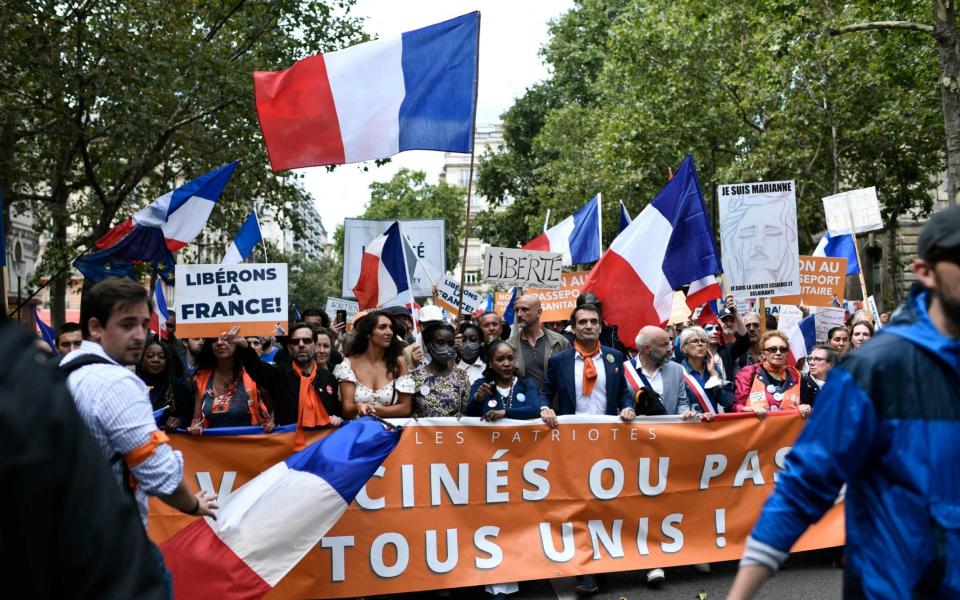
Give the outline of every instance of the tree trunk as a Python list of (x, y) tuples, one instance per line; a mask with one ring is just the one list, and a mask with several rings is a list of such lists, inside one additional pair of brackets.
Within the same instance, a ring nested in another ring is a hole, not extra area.
[(947, 198), (952, 205), (958, 203), (958, 183), (960, 183), (960, 51), (957, 46), (960, 41), (956, 25), (956, 15), (953, 2), (948, 0), (934, 0), (934, 34), (939, 44), (939, 59), (941, 70), (941, 90), (946, 142), (947, 164)]

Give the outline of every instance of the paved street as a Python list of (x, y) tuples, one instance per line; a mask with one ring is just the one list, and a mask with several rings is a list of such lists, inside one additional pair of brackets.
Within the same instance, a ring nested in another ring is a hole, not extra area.
[[(714, 563), (711, 574), (701, 574), (686, 566), (667, 570), (667, 580), (658, 590), (646, 587), (643, 572), (637, 571), (608, 574), (599, 579), (601, 593), (592, 597), (598, 600), (642, 599), (657, 600), (699, 600), (704, 592), (703, 600), (721, 600), (725, 598), (736, 572), (736, 562)], [(783, 570), (765, 586), (757, 598), (761, 600), (800, 600), (841, 598), (842, 571), (834, 566), (827, 552), (813, 552), (795, 555), (791, 559), (787, 569)], [(572, 600), (576, 597), (573, 591), (574, 581), (571, 577), (551, 582), (543, 580), (520, 583), (520, 593), (510, 597), (516, 600)], [(453, 590), (448, 597), (456, 599), (484, 599), (488, 597), (480, 587), (461, 590)], [(401, 598), (428, 598), (435, 594), (406, 594)]]

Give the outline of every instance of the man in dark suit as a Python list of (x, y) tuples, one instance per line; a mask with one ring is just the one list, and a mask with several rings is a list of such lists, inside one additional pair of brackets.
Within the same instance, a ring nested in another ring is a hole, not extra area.
[[(550, 357), (544, 383), (540, 392), (541, 418), (551, 427), (557, 427), (557, 415), (618, 415), (625, 421), (635, 420), (633, 401), (628, 391), (623, 372), (623, 354), (616, 350), (600, 344), (599, 338), (602, 327), (600, 311), (595, 305), (583, 304), (575, 309), (571, 317), (571, 323), (575, 337), (573, 348), (568, 348)], [(576, 592), (580, 595), (596, 594), (599, 590), (593, 575), (577, 576)]]

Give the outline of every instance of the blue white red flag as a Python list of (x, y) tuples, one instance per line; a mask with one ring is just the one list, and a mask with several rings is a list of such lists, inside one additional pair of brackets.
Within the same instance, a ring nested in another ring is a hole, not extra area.
[(581, 291), (595, 292), (603, 302), (605, 321), (618, 325), (621, 341), (630, 348), (634, 345), (637, 333), (645, 325), (664, 325), (670, 317), (674, 292), (689, 284), (688, 305), (698, 306), (723, 294), (714, 276), (721, 271), (703, 197), (692, 157), (688, 154), (677, 172), (653, 200), (614, 241), (592, 270)]
[(35, 321), (39, 331), (44, 341), (46, 341), (51, 348), (54, 356), (60, 356), (56, 346), (56, 332), (40, 318), (39, 314), (34, 312)]
[(620, 200), (619, 227), (619, 231), (622, 232), (629, 226), (632, 220), (623, 202)]
[(249, 257), (256, 245), (262, 241), (262, 235), (257, 216), (255, 212), (251, 212), (241, 227), (232, 243), (229, 245), (223, 258), (220, 264), (237, 264), (241, 263)]
[(514, 305), (517, 298), (518, 288), (514, 286), (511, 297), (504, 311), (503, 320), (506, 324), (512, 326), (515, 320), (515, 314)]
[(302, 317), (300, 312), (296, 304), (292, 304), (292, 314), (294, 323), (298, 323), (302, 321)]
[(284, 71), (260, 71), (253, 73), (256, 108), (273, 171), (312, 166), (340, 164), (388, 157), (403, 151), (419, 149), (469, 153), (472, 149), (480, 15), (475, 12), (402, 34), (395, 38), (386, 38), (303, 59)]
[(100, 252), (83, 256), (74, 263), (87, 279), (98, 281), (110, 275), (133, 276), (133, 263), (151, 263), (159, 273), (169, 280), (174, 263), (172, 253), (177, 251), (195, 239), (203, 229), (218, 199), (239, 163), (235, 162), (205, 174), (160, 197), (148, 206), (108, 232), (95, 243)]
[(563, 257), (563, 265), (567, 266), (597, 262), (601, 254), (601, 195), (597, 194), (574, 214), (544, 232), (523, 246), (523, 249), (561, 253)]
[(789, 351), (787, 359), (790, 364), (795, 366), (799, 360), (808, 356), (816, 344), (816, 338), (815, 315), (809, 315), (801, 320), (794, 328), (787, 332), (783, 332), (788, 336)]
[(857, 257), (854, 237), (848, 234), (833, 237), (827, 231), (818, 245), (812, 255), (818, 257), (847, 258), (847, 263), (846, 276), (856, 275), (860, 273), (859, 263)]
[(149, 324), (149, 329), (154, 332), (162, 339), (168, 339), (167, 322), (169, 316), (168, 309), (162, 287), (162, 283), (159, 278), (156, 283), (153, 295), (153, 303), (154, 305)]
[(178, 600), (217, 598), (221, 600), (262, 598), (312, 549), (343, 515), (358, 493), (396, 446), (400, 437), (399, 430), (388, 429), (378, 420), (365, 417), (348, 423), (325, 438), (275, 465), (238, 489), (222, 504), (216, 519), (199, 518), (161, 545), (167, 567), (172, 573)]
[(382, 235), (377, 237), (366, 246), (361, 261), (360, 275), (353, 289), (361, 310), (372, 308), (382, 305), (409, 289), (409, 280), (404, 253), (404, 244), (398, 221), (394, 222)]

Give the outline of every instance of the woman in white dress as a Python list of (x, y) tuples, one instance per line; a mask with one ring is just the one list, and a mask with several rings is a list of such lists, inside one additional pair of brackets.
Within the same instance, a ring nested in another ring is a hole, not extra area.
[(381, 311), (373, 311), (362, 318), (356, 325), (349, 355), (333, 371), (338, 380), (344, 417), (353, 418), (373, 413), (385, 418), (410, 416), (414, 384), (409, 374), (403, 355), (403, 343), (394, 336), (391, 318)]

